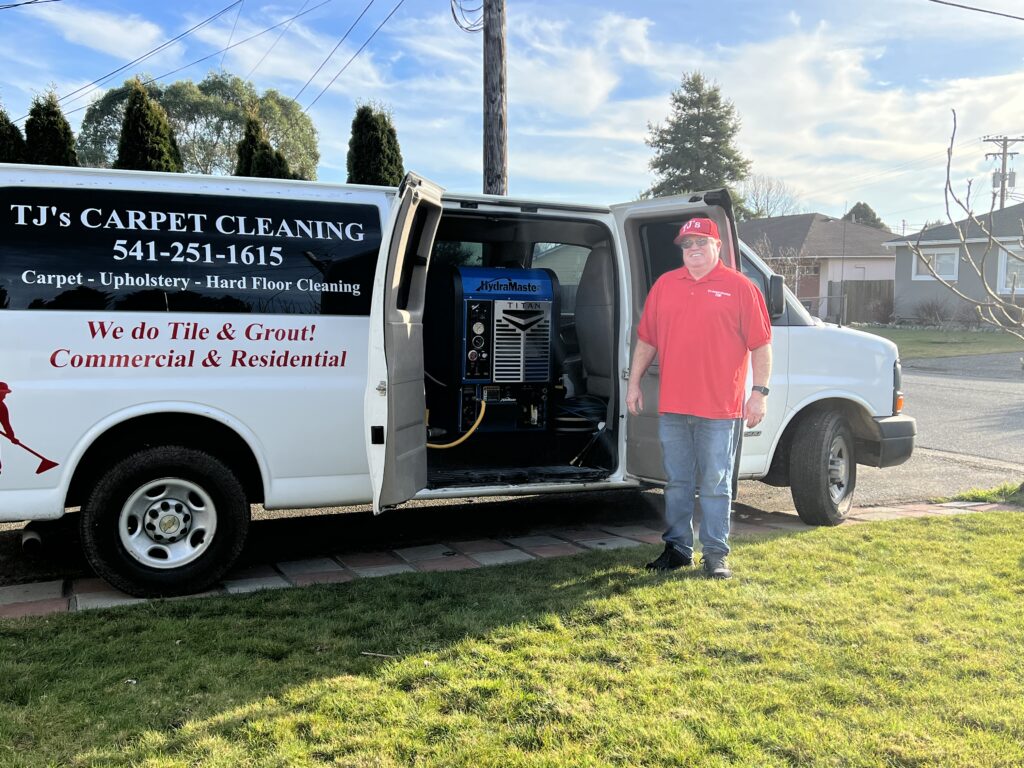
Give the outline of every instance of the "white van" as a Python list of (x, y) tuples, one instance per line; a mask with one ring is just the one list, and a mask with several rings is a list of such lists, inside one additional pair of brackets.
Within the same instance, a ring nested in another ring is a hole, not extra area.
[[(625, 382), (637, 325), (648, 289), (660, 274), (681, 264), (673, 239), (683, 221), (696, 214), (713, 218), (724, 236), (722, 257), (761, 287), (774, 320), (774, 367), (767, 420), (744, 434), (738, 476), (791, 487), (798, 512), (810, 524), (836, 524), (848, 512), (859, 464), (892, 467), (912, 454), (916, 422), (903, 414), (897, 348), (887, 340), (814, 321), (760, 259), (737, 240), (730, 199), (723, 190), (605, 207), (450, 194), (411, 174), (399, 189), (241, 178), (0, 165), (0, 434), (0, 521), (53, 520), (80, 506), (83, 547), (94, 570), (111, 584), (135, 595), (171, 595), (201, 590), (220, 579), (243, 549), (253, 502), (272, 510), (369, 503), (379, 511), (413, 498), (529, 494), (629, 487), (663, 480), (655, 407), (635, 418), (625, 409)], [(644, 402), (657, 403), (657, 365), (644, 377)]]

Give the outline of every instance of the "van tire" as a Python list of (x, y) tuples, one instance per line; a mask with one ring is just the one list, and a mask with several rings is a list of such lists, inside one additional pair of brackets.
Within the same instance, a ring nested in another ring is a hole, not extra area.
[(792, 495), (799, 517), (809, 525), (840, 525), (851, 511), (856, 481), (856, 458), (854, 454), (854, 437), (848, 422), (840, 410), (822, 409), (810, 413), (797, 427), (790, 453), (790, 482)]
[(167, 597), (199, 592), (217, 583), (238, 558), (246, 539), (251, 513), (242, 485), (232, 470), (217, 458), (205, 452), (182, 446), (162, 446), (144, 449), (117, 462), (98, 481), (82, 509), (80, 533), (85, 556), (97, 574), (118, 589), (138, 597)]

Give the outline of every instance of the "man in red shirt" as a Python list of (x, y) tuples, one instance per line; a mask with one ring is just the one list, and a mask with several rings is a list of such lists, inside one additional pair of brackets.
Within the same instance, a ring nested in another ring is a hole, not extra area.
[[(660, 363), (659, 431), (668, 483), (665, 489), (666, 520), (665, 551), (646, 567), (652, 570), (671, 570), (692, 564), (694, 495), (699, 492), (702, 515), (700, 533), (704, 574), (715, 579), (732, 577), (727, 563), (733, 468), (742, 418), (751, 429), (765, 417), (771, 365), (771, 324), (762, 294), (748, 278), (720, 262), (721, 241), (716, 223), (709, 218), (694, 218), (684, 222), (674, 243), (682, 248), (683, 267), (662, 275), (651, 289), (642, 316), (627, 389), (627, 407), (634, 416), (645, 408), (639, 382), (657, 354)], [(754, 374), (752, 391), (744, 404), (746, 374), (749, 363)]]

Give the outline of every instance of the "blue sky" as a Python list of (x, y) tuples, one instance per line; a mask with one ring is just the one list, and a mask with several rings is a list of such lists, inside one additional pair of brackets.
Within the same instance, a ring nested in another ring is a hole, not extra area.
[[(981, 140), (986, 135), (1024, 136), (1024, 113), (1015, 97), (1024, 90), (1024, 22), (920, 0), (797, 1), (725, 0), (716, 4), (687, 0), (530, 2), (507, 0), (508, 35), (510, 194), (602, 204), (626, 201), (651, 185), (647, 125), (667, 118), (670, 94), (685, 73), (698, 70), (719, 85), (743, 121), (737, 142), (757, 173), (782, 181), (799, 199), (802, 210), (841, 216), (857, 200), (866, 201), (897, 232), (944, 216), (945, 157), (955, 108), (959, 123), (953, 169), (954, 184), (962, 193), (971, 178), (977, 207), (988, 210), (993, 162), (984, 158), (997, 147)], [(404, 0), (397, 12), (309, 110), (320, 135), (320, 180), (343, 181), (349, 128), (356, 103), (370, 100), (387, 105), (393, 113), (406, 165), (452, 190), (480, 192), (482, 124), (481, 35), (465, 33), (453, 23), (448, 0)], [(0, 10), (0, 99), (12, 119), (24, 116), (34, 95), (53, 85), (62, 96), (132, 60), (224, 8), (232, 0), (63, 0)], [(333, 0), (293, 22), (279, 41), (277, 29), (226, 52), (224, 69), (294, 97), (370, 0)], [(216, 20), (107, 83), (115, 86), (137, 70), (159, 76), (282, 21), (324, 0), (244, 0)], [(297, 101), (307, 107), (397, 5), (398, 0), (377, 0)], [(1020, 0), (966, 0), (964, 4), (1024, 16)], [(223, 61), (218, 55), (168, 78), (200, 80)], [(65, 106), (72, 128), (78, 128), (87, 99)]]

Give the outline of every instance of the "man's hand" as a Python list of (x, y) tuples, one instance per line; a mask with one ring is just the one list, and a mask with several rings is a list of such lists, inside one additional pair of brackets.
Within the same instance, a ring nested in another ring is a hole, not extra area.
[(643, 396), (640, 387), (630, 384), (627, 389), (627, 396), (626, 401), (629, 412), (633, 415), (639, 415), (643, 408)]
[(748, 428), (752, 428), (761, 423), (765, 417), (767, 408), (766, 397), (759, 392), (752, 392), (747, 401), (744, 409), (745, 423)]

